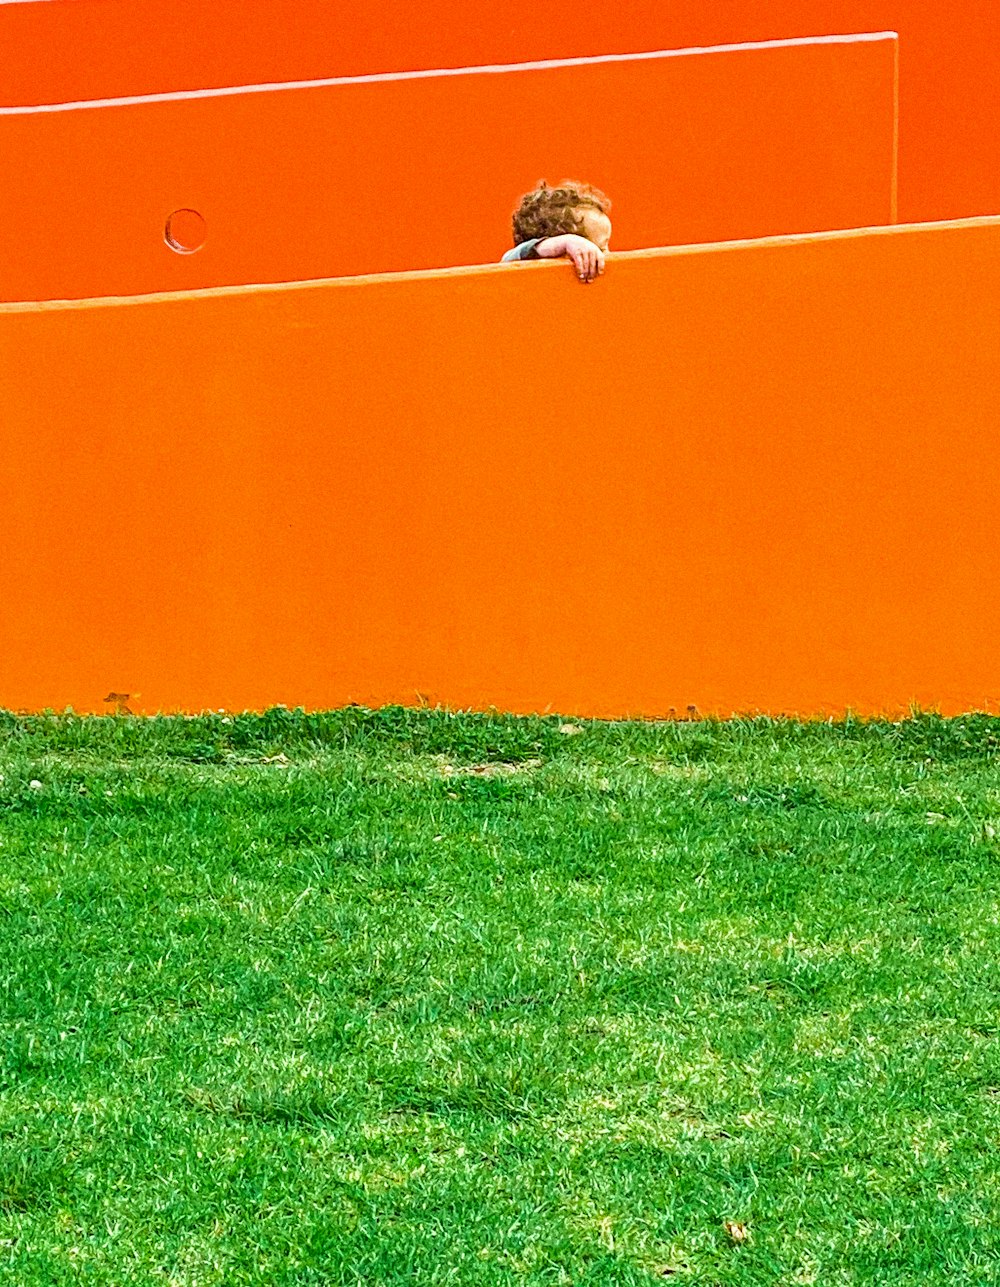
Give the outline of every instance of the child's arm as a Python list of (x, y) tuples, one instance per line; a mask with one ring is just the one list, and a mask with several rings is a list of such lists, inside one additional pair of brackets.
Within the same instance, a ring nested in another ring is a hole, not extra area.
[(604, 253), (588, 238), (575, 234), (562, 234), (552, 237), (530, 240), (519, 244), (504, 254), (501, 263), (538, 258), (550, 258), (569, 257), (581, 281), (586, 282), (593, 280), (604, 271)]
[(562, 234), (557, 236), (544, 238), (535, 244), (534, 251), (539, 258), (569, 257), (573, 264), (579, 278), (583, 282), (588, 283), (603, 273), (605, 257), (597, 245), (585, 237), (575, 234)]

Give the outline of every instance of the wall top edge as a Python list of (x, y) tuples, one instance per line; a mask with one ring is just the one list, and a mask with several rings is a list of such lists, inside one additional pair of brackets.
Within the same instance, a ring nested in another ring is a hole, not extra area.
[[(213, 287), (123, 296), (103, 296), (74, 299), (0, 302), (0, 314), (134, 306), (156, 303), (333, 289), (350, 289), (370, 284), (435, 280), (542, 271), (562, 272), (570, 276), (563, 261), (541, 261), (517, 265), (493, 263), (434, 269)], [(914, 235), (950, 230), (957, 231), (981, 228), (1000, 228), (1000, 214), (948, 220), (892, 225), (882, 225), (809, 233), (779, 235), (761, 238), (648, 248), (611, 253), (609, 263), (705, 256), (783, 248), (799, 248), (819, 243)]]
[(370, 74), (353, 76), (235, 86), (25, 106), (0, 106), (0, 117), (85, 110), (94, 108), (125, 107), (162, 102), (191, 101), (200, 99), (347, 85), (379, 83), (473, 75), (499, 74), (595, 65), (633, 62), (794, 47), (898, 41), (898, 32), (878, 31), (724, 44), (574, 58)]

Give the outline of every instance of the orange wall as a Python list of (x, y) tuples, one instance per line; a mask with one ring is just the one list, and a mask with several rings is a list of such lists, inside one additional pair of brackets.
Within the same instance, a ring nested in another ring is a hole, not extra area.
[(912, 701), (946, 710), (1000, 706), (996, 492), (1000, 413), (1000, 220), (613, 257), (604, 280), (583, 288), (562, 263), (499, 267), (146, 299), (0, 308), (5, 450), (0, 455), (0, 707), (102, 709), (109, 692), (128, 693), (134, 711), (413, 701), (613, 715), (699, 711), (900, 712)]
[[(577, 56), (836, 33), (892, 29), (901, 33), (900, 214), (905, 219), (930, 219), (1000, 211), (1000, 13), (996, 0), (713, 0), (699, 2), (623, 0), (612, 6), (592, 0), (577, 0), (572, 10), (517, 0), (491, 6), (472, 0), (391, 0), (335, 8), (324, 0), (47, 0), (0, 6), (0, 103), (29, 104), (222, 85)], [(579, 119), (561, 106), (543, 119), (546, 128)]]
[[(0, 300), (69, 298), (493, 262), (511, 245), (510, 209), (541, 177), (583, 176), (614, 194), (615, 246), (627, 248), (886, 223), (893, 217), (896, 40), (886, 38), (856, 42), (791, 45), (518, 71), (289, 89), (0, 116), (0, 224), (17, 232), (0, 242)], [(205, 218), (207, 240), (197, 254), (177, 254), (164, 243), (164, 221), (178, 208), (193, 208)], [(551, 118), (554, 103), (570, 109), (565, 128), (533, 130), (530, 123)], [(589, 129), (572, 127), (594, 102), (605, 104)]]

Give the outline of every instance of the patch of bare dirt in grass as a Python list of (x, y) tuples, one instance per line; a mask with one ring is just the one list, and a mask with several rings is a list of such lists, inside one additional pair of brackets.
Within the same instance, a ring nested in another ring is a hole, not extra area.
[(441, 767), (441, 776), (446, 777), (473, 777), (492, 778), (509, 777), (533, 771), (541, 766), (542, 761), (536, 758), (517, 762), (497, 761), (461, 766), (447, 764)]
[(470, 764), (455, 762), (443, 754), (408, 756), (389, 765), (371, 766), (370, 771), (373, 776), (418, 784), (458, 782), (464, 779), (482, 779), (487, 780), (523, 778), (535, 774), (543, 765), (543, 760), (537, 757), (523, 760), (485, 760)]
[(641, 762), (642, 767), (655, 776), (698, 782), (708, 780), (711, 776), (711, 772), (706, 766), (686, 763), (676, 763), (660, 758), (655, 758)]
[(500, 778), (513, 777), (530, 773), (541, 767), (542, 761), (539, 757), (516, 761), (485, 761), (473, 764), (455, 764), (442, 755), (432, 757), (431, 776), (448, 779), (475, 777), (480, 778)]

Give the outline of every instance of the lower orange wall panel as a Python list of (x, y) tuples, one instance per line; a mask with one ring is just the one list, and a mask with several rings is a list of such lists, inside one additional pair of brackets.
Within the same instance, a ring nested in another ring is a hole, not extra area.
[[(0, 274), (0, 300), (74, 298), (495, 262), (511, 244), (510, 211), (537, 180), (585, 179), (605, 189), (614, 199), (614, 245), (622, 249), (893, 222), (896, 40), (881, 37), (653, 56), (636, 60), (560, 64), (525, 70), (312, 86), (0, 116)], [(168, 215), (192, 209), (205, 220), (196, 253), (176, 253), (164, 239)]]
[(944, 710), (1000, 709), (996, 479), (1000, 458), (1000, 220), (613, 256), (604, 279), (586, 288), (559, 262), (139, 299), (0, 308), (3, 449), (0, 455), (0, 706), (105, 711), (114, 692), (134, 711), (401, 702), (618, 716), (767, 710), (805, 714), (905, 711), (911, 702)]

